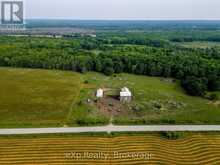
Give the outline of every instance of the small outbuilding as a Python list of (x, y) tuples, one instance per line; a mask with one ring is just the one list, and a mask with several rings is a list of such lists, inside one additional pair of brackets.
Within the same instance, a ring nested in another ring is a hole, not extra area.
[(128, 103), (131, 102), (132, 98), (132, 94), (130, 90), (126, 87), (125, 87), (121, 89), (120, 96), (120, 101), (124, 103)]
[(98, 89), (96, 93), (96, 97), (99, 98), (103, 98), (104, 94), (104, 93), (103, 89)]

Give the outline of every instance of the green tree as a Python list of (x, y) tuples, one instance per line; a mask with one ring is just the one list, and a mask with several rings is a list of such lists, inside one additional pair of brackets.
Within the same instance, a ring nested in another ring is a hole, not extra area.
[(114, 72), (113, 66), (113, 62), (111, 58), (108, 58), (104, 59), (104, 63), (103, 61), (104, 65), (103, 69), (104, 68), (103, 70), (104, 74), (108, 75), (112, 75)]
[(207, 80), (204, 78), (198, 78), (193, 76), (189, 76), (187, 77), (185, 78), (187, 79), (182, 80), (181, 84), (188, 94), (195, 96), (202, 96), (204, 95), (206, 90), (207, 90)]

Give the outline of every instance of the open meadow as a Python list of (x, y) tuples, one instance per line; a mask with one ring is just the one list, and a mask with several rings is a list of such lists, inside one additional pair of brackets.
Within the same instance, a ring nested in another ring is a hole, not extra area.
[[(71, 122), (74, 121), (79, 122), (86, 125), (88, 121), (90, 115), (94, 116), (95, 115), (104, 116), (107, 118), (112, 118), (112, 121), (116, 124), (212, 124), (219, 124), (220, 122), (219, 115), (220, 117), (220, 106), (219, 101), (212, 101), (199, 97), (193, 97), (186, 94), (180, 86), (179, 81), (173, 79), (154, 77), (141, 76), (128, 74), (116, 74), (112, 76), (105, 76), (102, 74), (91, 72), (83, 75), (84, 83), (84, 87), (81, 91), (79, 100), (80, 104), (76, 104), (75, 108), (73, 108)], [(133, 99), (131, 103), (127, 104), (122, 104), (118, 101), (117, 96), (120, 90), (124, 86), (128, 87), (132, 91)], [(104, 99), (97, 100), (94, 97), (95, 90), (101, 88), (106, 90)], [(87, 103), (88, 98), (91, 102)], [(97, 110), (97, 105), (99, 109)]]
[[(115, 124), (220, 124), (220, 106), (219, 101), (212, 101), (199, 97), (188, 96), (180, 86), (178, 81), (174, 79), (142, 76), (127, 74), (116, 74), (109, 77), (99, 73), (93, 72), (82, 74), (68, 71), (68, 72), (53, 70), (42, 70), (6, 68), (0, 68), (0, 127), (4, 128), (7, 127), (11, 128), (26, 127), (49, 127), (57, 126), (61, 127), (66, 126), (99, 125), (109, 124), (111, 121)], [(131, 90), (133, 97), (131, 103), (125, 104), (121, 103), (118, 98), (119, 90), (125, 86)], [(105, 91), (105, 97), (100, 100), (95, 97), (96, 90), (102, 87)]]
[(178, 45), (188, 48), (197, 48), (206, 49), (216, 47), (220, 47), (220, 44), (217, 42), (185, 42)]
[(183, 165), (201, 164), (205, 165), (212, 164), (220, 164), (220, 134), (205, 134), (199, 133), (197, 134), (190, 134), (177, 140), (169, 140), (158, 134), (125, 135), (127, 134), (110, 136), (104, 135), (62, 135), (20, 136), (0, 137), (0, 164), (9, 165), (13, 164), (20, 165), (28, 165), (33, 164), (50, 165), (73, 164), (82, 165), (89, 164), (106, 164), (117, 165), (121, 164), (125, 165), (144, 164), (162, 164), (167, 165), (174, 164)]
[(22, 69), (4, 68), (0, 68), (0, 127), (35, 127), (58, 126), (62, 126), (64, 125), (70, 109), (79, 92), (80, 81), (80, 77), (77, 73), (57, 71), (42, 70)]

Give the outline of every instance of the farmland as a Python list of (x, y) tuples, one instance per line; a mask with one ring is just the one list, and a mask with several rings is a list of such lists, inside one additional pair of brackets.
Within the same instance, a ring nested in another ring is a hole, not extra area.
[(80, 85), (80, 78), (78, 74), (74, 73), (55, 71), (37, 70), (23, 69), (1, 68), (0, 71), (0, 127), (31, 127), (54, 126), (63, 126), (72, 104), (77, 96)]
[[(216, 131), (220, 123), (220, 21), (103, 21), (39, 20), (27, 20), (27, 30), (20, 32), (5, 33), (1, 32), (0, 43), (0, 164), (7, 165), (28, 165), (32, 164), (51, 165), (75, 164), (80, 165), (98, 164), (103, 165), (117, 165), (162, 164), (167, 165), (220, 164), (220, 134), (216, 132), (210, 132), (202, 133), (197, 131)], [(132, 94), (131, 102), (121, 103), (119, 94), (122, 87), (128, 87)], [(143, 128), (147, 128), (156, 131), (156, 127), (168, 131), (188, 131), (195, 129), (196, 133), (189, 132), (140, 132)], [(100, 87), (104, 92), (104, 97), (98, 99), (95, 94)], [(69, 132), (77, 134), (61, 134), (61, 132)], [(106, 125), (100, 128), (94, 126)]]
[[(220, 124), (220, 107), (219, 92), (220, 88), (219, 37), (219, 31), (209, 30), (177, 30), (165, 30), (167, 25), (159, 31), (150, 30), (152, 25), (147, 28), (144, 22), (136, 23), (135, 27), (126, 25), (133, 22), (128, 22), (124, 25), (117, 22), (113, 22), (119, 25), (114, 27), (116, 31), (108, 30), (101, 26), (102, 30), (97, 27), (93, 27), (96, 35), (91, 36), (89, 30), (86, 34), (78, 33), (71, 35), (61, 35), (57, 38), (52, 35), (48, 37), (38, 36), (33, 37), (28, 35), (20, 36), (0, 36), (0, 75), (0, 128), (64, 126), (103, 125), (111, 123), (118, 124)], [(126, 86), (131, 90), (133, 95), (132, 102), (124, 105), (120, 103), (118, 96), (120, 89)], [(98, 88), (104, 88), (106, 97), (100, 100), (95, 97), (95, 93)], [(23, 68), (29, 69), (10, 69), (7, 67)], [(192, 22), (185, 27), (190, 28)], [(136, 26), (142, 27), (135, 30)], [(120, 31), (122, 27), (124, 32)], [(214, 25), (210, 24), (210, 28)]]
[[(178, 81), (171, 79), (166, 79), (155, 77), (140, 76), (128, 74), (118, 74), (111, 76), (105, 76), (102, 74), (92, 72), (83, 74), (83, 81), (87, 82), (82, 89), (80, 93), (80, 99), (83, 104), (78, 105), (73, 109), (70, 122), (69, 124), (74, 121), (76, 122), (80, 121), (87, 126), (89, 120), (88, 116), (94, 116), (94, 114), (107, 117), (112, 116), (114, 124), (185, 124), (189, 123), (196, 124), (206, 124), (210, 123), (217, 124), (219, 123), (220, 108), (219, 101), (212, 101), (198, 97), (188, 96), (180, 86)], [(107, 113), (96, 109), (94, 105), (85, 103), (87, 99), (94, 100), (94, 91), (98, 88), (103, 88), (110, 89), (110, 92), (106, 92), (107, 97), (117, 94), (118, 90), (123, 86), (127, 86), (131, 89), (134, 96), (132, 103), (128, 104), (123, 107), (118, 107), (118, 102), (112, 99), (107, 100), (108, 104), (104, 107), (110, 109)], [(116, 110), (112, 109), (115, 105)]]
[(218, 42), (187, 42), (189, 43), (185, 42), (187, 43), (183, 43), (179, 44), (181, 45), (188, 48), (197, 48), (206, 49), (214, 47), (219, 47), (220, 45)]
[[(22, 136), (0, 137), (0, 164), (8, 165), (15, 164), (23, 164), (21, 165), (36, 164), (54, 165), (63, 164), (138, 164), (185, 164), (183, 165), (190, 164), (220, 164), (220, 135), (216, 133), (208, 134), (204, 134), (200, 133), (196, 134), (191, 134), (176, 140), (169, 140), (156, 133), (154, 134), (127, 135), (125, 134), (109, 136), (105, 135), (95, 135), (91, 136), (87, 135), (50, 135)], [(118, 154), (125, 154), (128, 153), (145, 154), (146, 157), (129, 156), (119, 157)], [(106, 157), (99, 156), (89, 157), (89, 154), (100, 154), (102, 153), (106, 154)], [(77, 152), (78, 157), (75, 156)]]
[[(0, 68), (0, 79), (0, 127), (4, 128), (7, 127), (15, 128), (22, 127), (41, 127), (91, 125), (99, 125), (108, 124), (111, 120), (116, 124), (191, 124), (218, 124), (220, 113), (219, 101), (212, 101), (199, 97), (188, 96), (180, 86), (178, 81), (173, 79), (153, 77), (141, 76), (129, 74), (116, 74), (112, 76), (107, 76), (95, 72), (91, 72), (83, 74), (66, 71), (30, 69)], [(134, 96), (132, 102), (126, 105), (122, 105), (119, 101), (112, 96), (116, 95), (122, 86), (129, 86)], [(97, 100), (94, 95), (96, 90), (101, 87), (110, 90), (106, 93), (106, 97), (101, 100)]]

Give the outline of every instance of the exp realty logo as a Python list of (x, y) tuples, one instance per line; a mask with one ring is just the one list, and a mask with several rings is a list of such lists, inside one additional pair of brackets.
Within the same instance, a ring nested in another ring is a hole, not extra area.
[(19, 30), (24, 29), (24, 1), (22, 0), (12, 0), (14, 1), (6, 0), (0, 0), (1, 4), (1, 13), (1, 25), (0, 29), (11, 30)]

